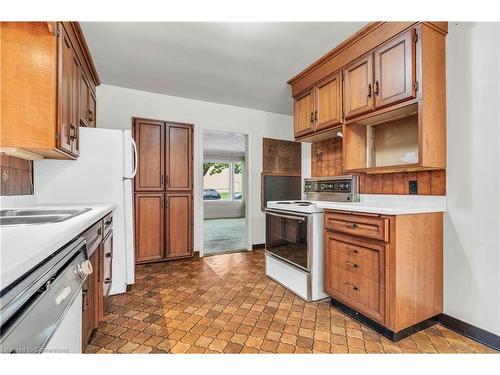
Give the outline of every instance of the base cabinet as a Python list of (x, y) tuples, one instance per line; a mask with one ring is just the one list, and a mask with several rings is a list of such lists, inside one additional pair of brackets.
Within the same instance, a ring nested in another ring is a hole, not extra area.
[(92, 336), (93, 331), (98, 327), (99, 322), (103, 321), (108, 297), (111, 286), (112, 276), (113, 241), (112, 220), (112, 214), (108, 214), (104, 219), (98, 222), (81, 235), (86, 238), (87, 253), (90, 253), (89, 260), (92, 266), (93, 271), (86, 279), (82, 287), (82, 352), (84, 352)]
[(325, 226), (324, 235), (324, 289), (327, 294), (346, 306), (396, 334), (415, 326), (442, 313), (443, 305), (443, 213), (431, 213), (389, 216), (368, 214), (347, 213), (327, 210), (324, 215)]

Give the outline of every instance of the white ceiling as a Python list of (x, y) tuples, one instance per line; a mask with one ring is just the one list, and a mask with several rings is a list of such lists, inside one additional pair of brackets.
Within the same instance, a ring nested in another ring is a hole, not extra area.
[(204, 154), (213, 154), (217, 153), (222, 154), (230, 153), (245, 155), (245, 136), (240, 134), (232, 133), (221, 132), (211, 131), (204, 131)]
[(366, 24), (362, 22), (287, 22), (277, 23), (141, 22), (82, 22), (81, 25), (102, 83), (176, 96), (246, 107), (284, 114), (292, 114), (292, 104), (289, 87), (285, 82)]

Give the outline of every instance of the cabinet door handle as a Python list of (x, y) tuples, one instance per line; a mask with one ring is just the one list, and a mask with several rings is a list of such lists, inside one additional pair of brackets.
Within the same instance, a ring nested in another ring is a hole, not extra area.
[(106, 226), (108, 226), (112, 224), (112, 218), (108, 219), (104, 224)]
[(359, 268), (359, 265), (355, 263), (349, 261), (345, 261), (345, 263), (353, 267), (354, 268)]
[(375, 84), (374, 91), (375, 95), (379, 95), (379, 81), (377, 80), (376, 79)]
[(371, 98), (372, 94), (372, 86), (370, 82), (368, 85), (368, 98)]
[(318, 116), (317, 118), (317, 110), (315, 110), (314, 115), (314, 119), (317, 123)]
[(93, 122), (94, 120), (93, 115), (93, 111), (89, 109), (88, 112), (89, 110), (89, 114), (88, 118), (89, 122)]
[(106, 255), (105, 253), (105, 258), (111, 258), (112, 256), (112, 254), (111, 253), (107, 253)]
[(110, 284), (111, 282), (111, 278), (107, 278), (104, 280), (104, 284)]
[(360, 289), (356, 286), (346, 282), (345, 285), (351, 288), (355, 291), (357, 291)]
[(314, 112), (311, 112), (310, 122), (313, 123), (314, 121)]
[(358, 253), (359, 255), (359, 250), (357, 249), (347, 248), (348, 251), (352, 252), (352, 253), (357, 255)]
[(77, 140), (77, 132), (76, 127), (72, 124), (69, 125), (70, 129), (70, 140), (73, 141)]

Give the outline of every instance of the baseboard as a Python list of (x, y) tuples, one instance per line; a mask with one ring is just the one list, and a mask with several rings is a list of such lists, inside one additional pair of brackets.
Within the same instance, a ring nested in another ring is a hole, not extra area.
[(476, 341), (492, 348), (500, 351), (500, 336), (487, 331), (455, 318), (445, 314), (441, 314), (437, 317), (440, 324), (452, 330)]
[(265, 244), (263, 243), (259, 244), (253, 244), (252, 247), (253, 250), (262, 249), (266, 248), (265, 247)]
[(379, 323), (353, 309), (341, 302), (331, 297), (331, 305), (363, 324), (385, 337), (394, 342), (396, 342), (424, 329), (428, 328), (438, 323), (438, 316), (427, 319), (421, 322), (400, 331), (395, 332), (385, 327)]

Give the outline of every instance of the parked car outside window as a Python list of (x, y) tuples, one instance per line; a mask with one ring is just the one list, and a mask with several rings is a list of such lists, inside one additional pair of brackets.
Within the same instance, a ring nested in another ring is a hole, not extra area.
[(210, 188), (205, 188), (203, 194), (203, 199), (206, 200), (217, 200), (222, 199), (218, 191), (217, 193), (217, 190)]

